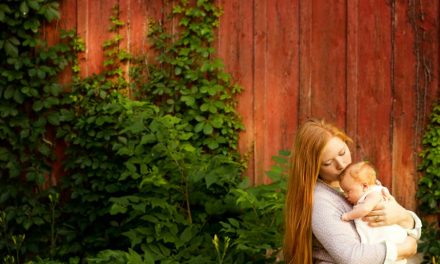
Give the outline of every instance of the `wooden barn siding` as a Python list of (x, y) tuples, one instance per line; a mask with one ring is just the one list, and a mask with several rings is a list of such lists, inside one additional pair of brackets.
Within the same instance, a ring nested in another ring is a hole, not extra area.
[[(309, 117), (325, 118), (347, 131), (354, 141), (353, 154), (355, 160), (368, 159), (377, 167), (380, 179), (404, 206), (413, 209), (417, 206), (414, 198), (418, 176), (416, 168), (421, 137), (433, 104), (439, 97), (439, 1), (423, 0), (216, 0), (224, 11), (221, 18), (216, 45), (218, 56), (224, 60), (226, 68), (244, 89), (239, 98), (238, 110), (242, 117), (246, 130), (240, 136), (239, 150), (249, 157), (247, 175), (255, 185), (270, 182), (265, 173), (273, 163), (271, 157), (283, 149), (289, 149), (297, 126)], [(57, 41), (56, 28), (75, 28), (86, 44), (86, 51), (79, 57), (83, 77), (102, 70), (103, 54), (102, 43), (112, 35), (108, 31), (112, 6), (120, 5), (121, 19), (128, 24), (120, 33), (125, 37), (121, 47), (133, 53), (150, 52), (146, 34), (150, 19), (163, 21), (172, 8), (172, 1), (162, 0), (62, 0), (61, 5), (62, 21), (48, 25), (45, 33), (50, 42)], [(165, 25), (171, 30), (175, 30), (175, 22)], [(66, 73), (62, 80), (66, 83), (70, 75)]]

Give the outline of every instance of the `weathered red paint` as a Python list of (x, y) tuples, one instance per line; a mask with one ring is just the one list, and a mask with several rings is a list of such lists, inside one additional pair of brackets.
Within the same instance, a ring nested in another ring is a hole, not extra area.
[(391, 174), (391, 126), (392, 101), (391, 94), (391, 24), (391, 16), (390, 7), (386, 1), (378, 0), (373, 1), (359, 1), (358, 32), (358, 37), (361, 41), (358, 44), (358, 79), (357, 96), (347, 100), (356, 100), (357, 123), (358, 122), (355, 141), (359, 159), (365, 159), (371, 161), (375, 166), (379, 172), (379, 178), (385, 186), (390, 186)]
[[(281, 149), (289, 149), (298, 124), (310, 117), (324, 118), (344, 129), (354, 139), (353, 152), (354, 160), (367, 159), (374, 163), (383, 184), (391, 188), (400, 202), (409, 208), (415, 209), (414, 197), (418, 175), (416, 167), (421, 138), (431, 107), (439, 99), (439, 2), (429, 0), (410, 1), (396, 0), (337, 0), (333, 1), (315, 0), (215, 0), (223, 7), (224, 13), (220, 20), (216, 43), (217, 53), (234, 79), (245, 90), (238, 97), (238, 110), (247, 129), (240, 136), (239, 150), (250, 157), (246, 174), (254, 184), (270, 182), (265, 174), (272, 164), (271, 157)], [(101, 71), (103, 59), (102, 43), (112, 35), (108, 32), (111, 9), (117, 3), (120, 7), (122, 20), (129, 24), (120, 32), (125, 39), (120, 46), (133, 53), (151, 52), (146, 34), (150, 20), (160, 20), (172, 31), (178, 30), (177, 21), (166, 22), (165, 17), (172, 11), (173, 2), (160, 0), (65, 0), (61, 2), (62, 14), (61, 24), (76, 27), (78, 33), (86, 42), (87, 50), (80, 58), (82, 77)], [(57, 40), (53, 32), (58, 26), (49, 26), (46, 31), (48, 39)], [(421, 14), (412, 25), (411, 10), (416, 10)], [(428, 68), (419, 62), (429, 62)]]
[(240, 1), (221, 0), (217, 2), (223, 9), (223, 14), (220, 18), (220, 22), (218, 30), (218, 35), (223, 37), (216, 40), (216, 48), (218, 55), (222, 57), (225, 63), (225, 70), (231, 74), (233, 81), (239, 84), (243, 88), (242, 92), (237, 99), (238, 101), (237, 110), (241, 116), (245, 130), (240, 135), (239, 150), (248, 161), (248, 167), (245, 173), (253, 183), (254, 167), (254, 131), (254, 85), (254, 73), (252, 68), (254, 51), (252, 49), (254, 37), (252, 28), (254, 24), (253, 10), (253, 1), (249, 1), (251, 4)]
[(408, 91), (415, 91), (415, 77), (414, 66), (404, 62), (409, 58), (414, 62), (416, 59), (413, 51), (414, 47), (414, 34), (411, 34), (412, 30), (412, 26), (404, 19), (408, 13), (408, 3), (404, 2), (399, 5), (393, 4), (392, 9), (394, 14), (393, 23), (393, 43), (398, 45), (394, 45), (392, 57), (392, 61), (394, 68), (394, 72), (392, 82), (392, 87), (400, 87), (401, 89), (393, 89), (393, 118), (392, 122), (393, 134), (392, 171), (394, 175), (392, 179), (392, 186), (393, 192), (397, 199), (412, 207), (415, 207), (415, 200), (410, 190), (415, 188), (416, 184), (416, 176), (415, 167), (417, 158), (417, 154), (414, 149), (418, 142), (419, 138), (414, 137), (417, 125), (416, 114), (416, 96), (408, 96)]

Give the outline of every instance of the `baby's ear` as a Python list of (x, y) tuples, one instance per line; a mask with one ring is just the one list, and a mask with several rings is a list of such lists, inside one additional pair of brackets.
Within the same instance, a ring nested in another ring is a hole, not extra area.
[(363, 191), (366, 191), (369, 187), (370, 186), (366, 183), (362, 183)]

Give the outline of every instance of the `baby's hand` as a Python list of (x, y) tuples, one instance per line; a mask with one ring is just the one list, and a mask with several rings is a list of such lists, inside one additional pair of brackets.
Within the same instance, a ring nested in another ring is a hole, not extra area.
[(346, 213), (344, 213), (341, 217), (342, 220), (345, 221), (350, 221), (350, 219), (348, 217)]

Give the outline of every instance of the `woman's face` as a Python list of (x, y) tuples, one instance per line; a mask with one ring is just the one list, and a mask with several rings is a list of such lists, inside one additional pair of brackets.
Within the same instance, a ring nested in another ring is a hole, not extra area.
[(319, 174), (322, 180), (329, 184), (333, 183), (338, 180), (339, 175), (345, 168), (348, 165), (352, 162), (351, 155), (350, 151), (346, 143), (340, 138), (335, 136), (330, 139), (325, 146), (322, 153), (322, 161)]

